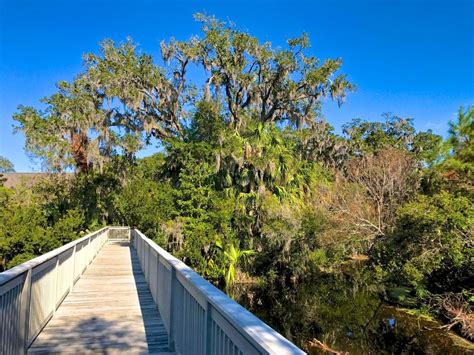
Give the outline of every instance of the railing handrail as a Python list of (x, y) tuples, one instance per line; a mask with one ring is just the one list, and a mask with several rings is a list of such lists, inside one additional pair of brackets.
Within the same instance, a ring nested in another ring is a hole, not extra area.
[(111, 227), (106, 226), (100, 229), (90, 233), (82, 237), (42, 255), (16, 266), (1, 273), (0, 274), (0, 286), (2, 286), (11, 280), (23, 274), (27, 271), (54, 258), (62, 253), (67, 250), (79, 244), (97, 234)]
[(183, 262), (166, 251), (135, 228), (135, 231), (160, 257), (164, 259), (184, 278), (212, 305), (213, 309), (217, 310), (226, 320), (250, 342), (258, 349), (269, 354), (306, 354), (303, 351), (276, 331), (209, 282), (203, 278)]

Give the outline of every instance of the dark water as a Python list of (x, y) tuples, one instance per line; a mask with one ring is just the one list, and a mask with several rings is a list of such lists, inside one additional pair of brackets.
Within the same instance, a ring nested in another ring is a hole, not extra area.
[(296, 287), (237, 285), (233, 291), (235, 299), (286, 337), (312, 354), (328, 354), (317, 348), (308, 347), (308, 341), (315, 338), (337, 351), (353, 354), (474, 354), (474, 344), (452, 333), (436, 328), (442, 325), (436, 321), (414, 315), (381, 301), (380, 290), (375, 286), (367, 286), (367, 282), (360, 284), (352, 279), (342, 277), (321, 277), (314, 281), (301, 284)]

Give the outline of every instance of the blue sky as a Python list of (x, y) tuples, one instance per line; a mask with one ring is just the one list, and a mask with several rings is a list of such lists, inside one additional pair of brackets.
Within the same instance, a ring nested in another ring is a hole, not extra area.
[(28, 157), (23, 149), (24, 137), (20, 134), (13, 135), (11, 117), (19, 104), (41, 107), (38, 100), (53, 93), (58, 80), (70, 80), (82, 70), (81, 57), (84, 52), (98, 52), (98, 42), (105, 38), (121, 41), (130, 36), (141, 45), (142, 51), (159, 56), (159, 41), (172, 37), (186, 39), (199, 32), (199, 26), (192, 18), (193, 13), (204, 12), (235, 23), (239, 28), (248, 31), (262, 40), (269, 40), (276, 46), (283, 45), (287, 39), (303, 32), (309, 33), (312, 45), (311, 53), (321, 58), (342, 57), (344, 61), (343, 70), (358, 88), (341, 108), (329, 102), (324, 105), (324, 113), (328, 121), (337, 128), (356, 117), (377, 121), (385, 111), (414, 119), (417, 130), (433, 129), (436, 133), (444, 134), (449, 120), (454, 119), (459, 105), (474, 105), (474, 0), (429, 1), (413, 0), (294, 1), (142, 1), (96, 1), (47, 1), (0, 0), (0, 154), (10, 159), (15, 165), (16, 171), (32, 171), (40, 169)]

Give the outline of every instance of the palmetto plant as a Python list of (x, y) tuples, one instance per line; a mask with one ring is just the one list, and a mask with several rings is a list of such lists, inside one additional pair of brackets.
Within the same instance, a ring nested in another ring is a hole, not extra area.
[(235, 281), (235, 271), (239, 264), (246, 261), (247, 257), (255, 254), (255, 251), (251, 250), (241, 250), (233, 244), (227, 244), (226, 248), (224, 249), (221, 242), (217, 240), (216, 246), (223, 250), (226, 258), (226, 268), (224, 272), (225, 276), (225, 282), (227, 287), (231, 286)]

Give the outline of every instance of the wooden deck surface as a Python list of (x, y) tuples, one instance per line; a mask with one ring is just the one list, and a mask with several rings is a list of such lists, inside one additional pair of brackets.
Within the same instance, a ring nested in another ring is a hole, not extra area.
[(72, 292), (67, 296), (53, 317), (30, 347), (29, 353), (40, 354), (72, 353), (77, 354), (134, 354), (139, 353), (170, 354), (167, 345), (167, 333), (143, 275), (135, 250), (126, 243), (104, 244), (104, 246), (95, 259), (75, 285)]

